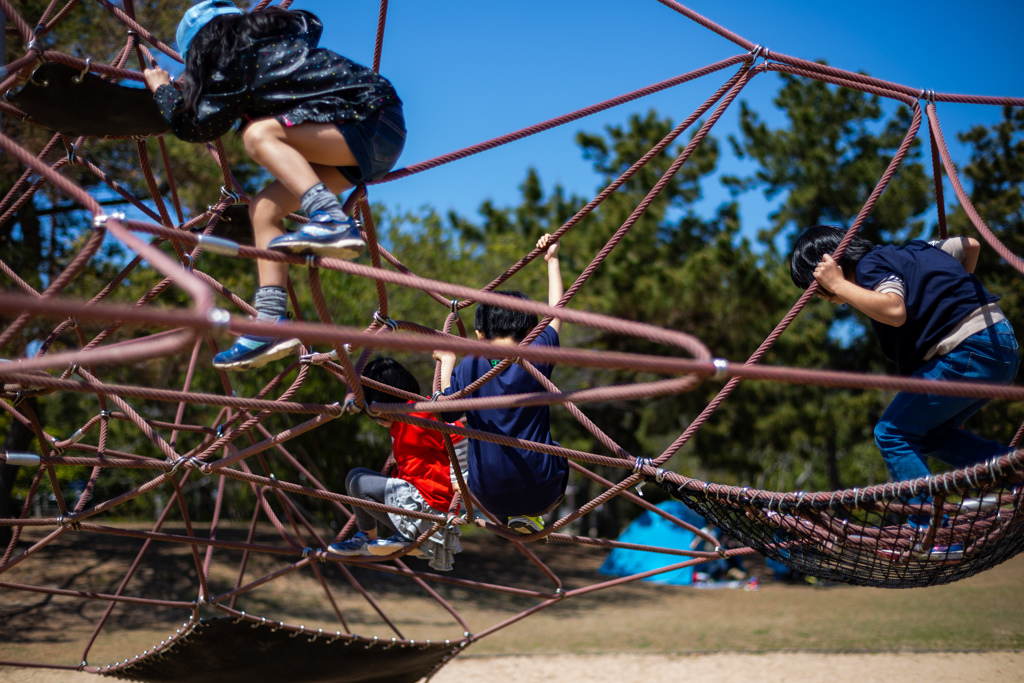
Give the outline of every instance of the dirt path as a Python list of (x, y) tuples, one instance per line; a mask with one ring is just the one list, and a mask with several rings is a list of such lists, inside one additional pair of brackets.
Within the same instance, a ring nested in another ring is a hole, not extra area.
[[(465, 656), (455, 660), (433, 678), (431, 683), (459, 683), (476, 680), (498, 680), (508, 683), (559, 683), (584, 679), (591, 683), (676, 683), (680, 681), (758, 681), (762, 683), (780, 683), (798, 680), (804, 683), (861, 683), (872, 680), (939, 681), (984, 681), (988, 683), (1017, 682), (1024, 667), (1024, 652), (994, 652), (990, 653), (911, 653), (855, 654), (777, 653), (758, 655), (732, 653), (705, 655), (623, 654), (544, 656)], [(0, 669), (0, 681), (7, 683), (73, 683), (98, 680), (92, 674), (28, 669)]]
[[(431, 683), (489, 680), (516, 682), (656, 683), (672, 681), (820, 681), (824, 683), (861, 683), (874, 680), (1018, 682), (1024, 669), (1024, 559), (1022, 555), (992, 569), (950, 585), (906, 591), (774, 582), (766, 575), (759, 590), (700, 590), (638, 582), (566, 600), (480, 640), (438, 673)], [(76, 664), (105, 604), (0, 589), (0, 660)], [(11, 581), (106, 592), (116, 587), (133, 555), (131, 543), (115, 538), (71, 535), (59, 555), (15, 567), (4, 577)], [(87, 656), (90, 664), (105, 665), (153, 647), (183, 623), (181, 612), (121, 604)], [(461, 638), (462, 628), (424, 596), (407, 591), (385, 574), (358, 570), (384, 612), (395, 618), (408, 638)], [(544, 580), (524, 572), (524, 563), (510, 554), (507, 544), (485, 537), (467, 539), (455, 574), (500, 585), (543, 586)], [(247, 597), (250, 613), (298, 619), (312, 613), (329, 625), (321, 587), (312, 576), (294, 574)], [(137, 575), (131, 587), (138, 594), (189, 600), (196, 588), (189, 549), (170, 548)], [(536, 601), (506, 595), (440, 586), (436, 588), (456, 604), (475, 634), (518, 613)], [(602, 579), (596, 572), (602, 556), (578, 547), (548, 545), (535, 550), (572, 588)], [(322, 567), (356, 633), (388, 633), (359, 596), (347, 589), (335, 566)], [(97, 680), (94, 675), (72, 671), (0, 668), (0, 682), (45, 683)], [(250, 572), (273, 570), (273, 558), (252, 558)], [(221, 584), (233, 580), (231, 573), (216, 563), (210, 577)]]

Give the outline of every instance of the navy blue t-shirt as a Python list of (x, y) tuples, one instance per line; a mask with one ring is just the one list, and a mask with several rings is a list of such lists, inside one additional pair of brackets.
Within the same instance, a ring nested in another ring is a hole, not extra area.
[[(498, 517), (538, 513), (547, 509), (564, 493), (567, 482), (568, 464), (565, 459), (557, 456), (474, 439), (469, 439), (469, 488), (487, 510)], [(467, 411), (467, 424), (469, 428), (550, 445), (555, 444), (550, 433), (550, 411), (547, 405)], [(489, 397), (545, 391), (543, 387), (518, 365), (511, 365), (494, 378), (472, 393), (467, 398)], [(454, 370), (450, 387), (444, 392), (448, 396), (473, 383), (492, 368), (492, 360), (468, 355)], [(558, 333), (549, 325), (530, 346), (559, 346)], [(534, 364), (549, 379), (554, 365)]]
[(858, 285), (872, 289), (894, 274), (903, 281), (907, 319), (901, 327), (895, 327), (872, 320), (873, 329), (886, 357), (895, 362), (901, 375), (910, 375), (921, 365), (928, 350), (947, 336), (964, 318), (980, 307), (999, 300), (997, 296), (991, 295), (974, 275), (967, 272), (956, 258), (939, 248), (918, 239), (901, 246), (875, 246), (857, 265), (855, 279)]

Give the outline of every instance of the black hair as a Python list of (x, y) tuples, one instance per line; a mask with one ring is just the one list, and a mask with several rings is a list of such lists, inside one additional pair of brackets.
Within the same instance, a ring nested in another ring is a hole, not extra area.
[(183, 110), (194, 117), (198, 105), (206, 90), (206, 79), (216, 71), (229, 68), (238, 58), (238, 54), (253, 41), (272, 36), (298, 32), (305, 24), (304, 19), (296, 13), (273, 5), (259, 12), (218, 15), (200, 28), (188, 47), (184, 73), (180, 81), (184, 101)]
[[(519, 312), (484, 304), (478, 304), (474, 317), (474, 327), (483, 334), (486, 339), (513, 338), (517, 343), (522, 341), (526, 336), (538, 323), (538, 317), (534, 314)], [(530, 301), (526, 294), (520, 291), (511, 290), (509, 291), (498, 291), (494, 293)]]
[[(825, 255), (834, 253), (846, 234), (846, 230), (835, 226), (819, 225), (807, 229), (798, 238), (791, 253), (789, 261), (792, 280), (798, 288), (807, 289), (815, 280), (814, 271)], [(861, 237), (855, 235), (837, 262), (846, 277), (852, 277), (858, 263), (876, 245)]]
[[(368, 362), (363, 371), (363, 375), (372, 380), (412, 394), (420, 395), (420, 386), (415, 377), (403, 365), (391, 358), (381, 357)], [(364, 386), (364, 395), (367, 402), (398, 402), (404, 400), (390, 394), (379, 390)]]

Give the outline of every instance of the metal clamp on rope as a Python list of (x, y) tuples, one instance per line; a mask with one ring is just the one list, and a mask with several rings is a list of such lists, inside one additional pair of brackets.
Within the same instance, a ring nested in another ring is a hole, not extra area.
[(200, 234), (198, 237), (198, 245), (206, 250), (216, 254), (232, 257), (237, 257), (240, 248), (238, 243), (228, 239), (209, 235)]
[(81, 84), (86, 74), (89, 72), (91, 63), (91, 57), (86, 59), (84, 68), (82, 70), (79, 74), (71, 79), (75, 84)]
[[(339, 355), (336, 349), (332, 349), (331, 351), (322, 353), (313, 351), (307, 354), (304, 354), (299, 357), (300, 362), (319, 366), (329, 361), (339, 361)], [(342, 348), (346, 354), (351, 353), (351, 344), (345, 343)], [(317, 356), (324, 356), (323, 359), (316, 361), (313, 359)]]
[(4, 463), (8, 465), (17, 466), (39, 466), (42, 458), (38, 455), (29, 453), (21, 453), (4, 451)]
[(665, 477), (668, 473), (666, 469), (662, 468), (657, 468), (655, 477), (656, 483), (661, 484), (664, 482)]
[(435, 402), (436, 400), (444, 395), (441, 391), (437, 391), (432, 394), (432, 395), (430, 399), (431, 402)]
[(123, 212), (113, 212), (109, 214), (100, 214), (92, 218), (92, 228), (97, 229), (104, 228), (108, 220), (112, 219), (120, 221), (124, 220), (126, 216)]
[[(755, 47), (748, 53), (749, 57), (749, 62), (752, 66), (761, 54), (764, 49), (762, 45), (755, 45)], [(746, 62), (747, 60), (743, 60)]]
[[(652, 458), (637, 458), (634, 463), (633, 474), (640, 474), (643, 467), (648, 466), (652, 466), (654, 462)], [(642, 487), (646, 480), (641, 480), (635, 487), (636, 490), (639, 496), (643, 496)]]
[(450, 302), (450, 309), (451, 313), (456, 314), (458, 313), (458, 307), (459, 303), (460, 303), (458, 299), (452, 299)]
[(233, 203), (238, 203), (240, 195), (232, 189), (228, 189), (226, 185), (222, 185), (220, 189), (221, 196), (232, 200)]
[(67, 160), (70, 166), (76, 164), (76, 145), (73, 143), (68, 143), (67, 152)]
[(181, 467), (191, 462), (194, 459), (190, 457), (180, 457), (171, 463), (172, 465), (171, 469), (168, 472), (168, 474), (173, 474)]
[(715, 368), (715, 371), (711, 378), (718, 379), (723, 379), (729, 375), (729, 364), (727, 360), (719, 358), (716, 358), (712, 361)]
[(68, 515), (59, 515), (56, 520), (59, 526), (68, 526), (73, 531), (81, 531), (81, 523), (73, 518), (72, 514)]
[(51, 456), (54, 457), (59, 456), (63, 453), (63, 449), (57, 446), (58, 439), (54, 435), (50, 439), (50, 443), (52, 452)]
[(194, 265), (194, 260), (192, 256), (188, 254), (184, 254), (182, 262), (183, 270), (186, 272), (192, 272)]
[[(345, 400), (345, 401), (341, 408), (342, 408), (341, 413), (354, 414), (360, 412), (358, 407), (356, 405), (354, 398), (350, 397)], [(336, 402), (331, 406), (337, 406), (342, 405)]]
[(378, 323), (389, 328), (393, 331), (398, 330), (398, 323), (389, 317), (381, 316), (379, 310), (376, 310), (373, 315), (373, 320)]
[(211, 325), (214, 330), (218, 330), (226, 328), (230, 324), (231, 317), (229, 312), (220, 308), (211, 308), (207, 315), (207, 320)]

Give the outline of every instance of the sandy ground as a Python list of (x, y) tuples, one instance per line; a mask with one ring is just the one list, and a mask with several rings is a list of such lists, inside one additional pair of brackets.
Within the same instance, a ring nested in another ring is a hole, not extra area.
[(822, 654), (802, 653), (682, 655), (646, 655), (628, 654), (474, 658), (457, 659), (435, 676), (431, 683), (452, 683), (475, 680), (497, 680), (505, 682), (559, 682), (585, 679), (590, 683), (676, 683), (680, 681), (757, 681), (763, 683), (798, 681), (806, 683), (859, 683), (882, 680), (925, 681), (1020, 681), (1024, 667), (1024, 653), (994, 653)]
[[(434, 677), (430, 683), (460, 683), (479, 680), (494, 680), (510, 683), (541, 683), (586, 680), (590, 683), (673, 683), (680, 681), (758, 681), (764, 683), (799, 681), (806, 683), (861, 683), (878, 680), (927, 681), (934, 683), (953, 681), (985, 681), (989, 683), (1020, 681), (1024, 667), (1024, 652), (993, 652), (989, 653), (909, 653), (853, 654), (779, 653), (756, 655), (731, 653), (704, 655), (624, 654), (543, 656), (464, 656), (453, 661)], [(91, 674), (37, 669), (0, 669), (0, 681), (12, 683), (54, 683), (96, 680)]]
[[(1014, 682), (1024, 680), (1024, 560), (1023, 554), (989, 570), (950, 585), (905, 591), (773, 583), (766, 576), (760, 590), (698, 590), (639, 582), (610, 588), (555, 605), (481, 640), (442, 669), (430, 683), (461, 683), (468, 681), (591, 683), (648, 683), (702, 681), (864, 683), (877, 680)], [(0, 589), (0, 660), (76, 663), (104, 605)], [(71, 537), (63, 555), (76, 557), (74, 575), (56, 556), (14, 567), (11, 580), (104, 591), (122, 576), (129, 544), (117, 538)], [(153, 646), (172, 632), (166, 618), (150, 609), (122, 605), (89, 654), (90, 664), (105, 664)], [(402, 623), (409, 637), (449, 637), (454, 623), (428, 599), (381, 584), (373, 589), (382, 608)], [(489, 538), (467, 540), (460, 568), (472, 578), (510, 586), (523, 581), (523, 562), (516, 562), (504, 544)], [(187, 594), (192, 582), (187, 549), (164, 549), (159, 560), (137, 578), (139, 594)], [(322, 605), (322, 591), (313, 577), (291, 575), (288, 581), (271, 582), (262, 598), (270, 615)], [(456, 591), (460, 610), (477, 633), (533, 603), (479, 592), (462, 596)], [(536, 550), (570, 586), (595, 580), (600, 557), (578, 547), (544, 547)], [(43, 683), (96, 681), (95, 675), (73, 670), (0, 667), (0, 683)], [(337, 591), (346, 613), (360, 629), (375, 624), (359, 597)], [(365, 572), (364, 582), (380, 576)]]

